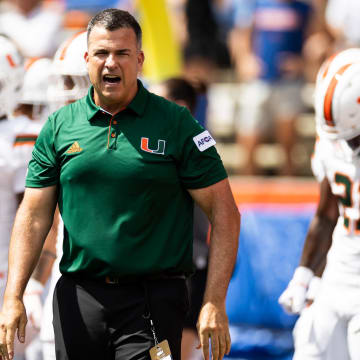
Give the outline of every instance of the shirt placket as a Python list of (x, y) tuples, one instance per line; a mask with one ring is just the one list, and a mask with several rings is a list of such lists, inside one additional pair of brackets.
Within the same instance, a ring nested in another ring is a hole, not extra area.
[(117, 147), (117, 140), (119, 132), (118, 129), (117, 125), (118, 121), (116, 118), (116, 115), (115, 115), (111, 117), (109, 123), (108, 140), (108, 144), (107, 148), (113, 150), (115, 150)]

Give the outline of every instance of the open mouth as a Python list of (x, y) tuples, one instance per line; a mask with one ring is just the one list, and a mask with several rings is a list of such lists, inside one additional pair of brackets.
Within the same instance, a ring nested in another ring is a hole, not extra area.
[(116, 84), (120, 83), (121, 79), (121, 77), (116, 75), (105, 75), (103, 76), (103, 80), (105, 83), (112, 84)]

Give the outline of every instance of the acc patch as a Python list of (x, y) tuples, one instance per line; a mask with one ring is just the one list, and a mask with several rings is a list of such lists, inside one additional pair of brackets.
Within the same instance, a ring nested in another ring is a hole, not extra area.
[(193, 140), (198, 149), (202, 152), (207, 149), (216, 144), (216, 142), (207, 130), (205, 130), (205, 131), (198, 135), (194, 137), (193, 136)]

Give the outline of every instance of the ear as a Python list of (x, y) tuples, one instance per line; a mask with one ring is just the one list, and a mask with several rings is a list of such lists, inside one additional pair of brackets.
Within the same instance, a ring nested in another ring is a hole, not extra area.
[(143, 51), (139, 51), (137, 56), (138, 64), (138, 65), (141, 70), (145, 59)]
[(87, 51), (84, 53), (84, 58), (86, 63), (88, 63), (89, 59), (89, 55)]

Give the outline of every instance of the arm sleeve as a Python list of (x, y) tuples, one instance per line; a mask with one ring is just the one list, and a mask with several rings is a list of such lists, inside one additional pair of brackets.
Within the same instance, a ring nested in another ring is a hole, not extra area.
[(59, 169), (57, 161), (54, 139), (53, 120), (49, 118), (40, 133), (32, 153), (32, 158), (29, 163), (25, 187), (46, 187), (54, 185), (59, 182)]
[(179, 154), (179, 164), (178, 169), (180, 178), (185, 188), (192, 189), (207, 187), (220, 181), (226, 178), (227, 174), (220, 157), (215, 147), (215, 141), (207, 130), (206, 130), (194, 119), (186, 108), (181, 109), (181, 118), (179, 124), (179, 128), (176, 135), (178, 144)]

